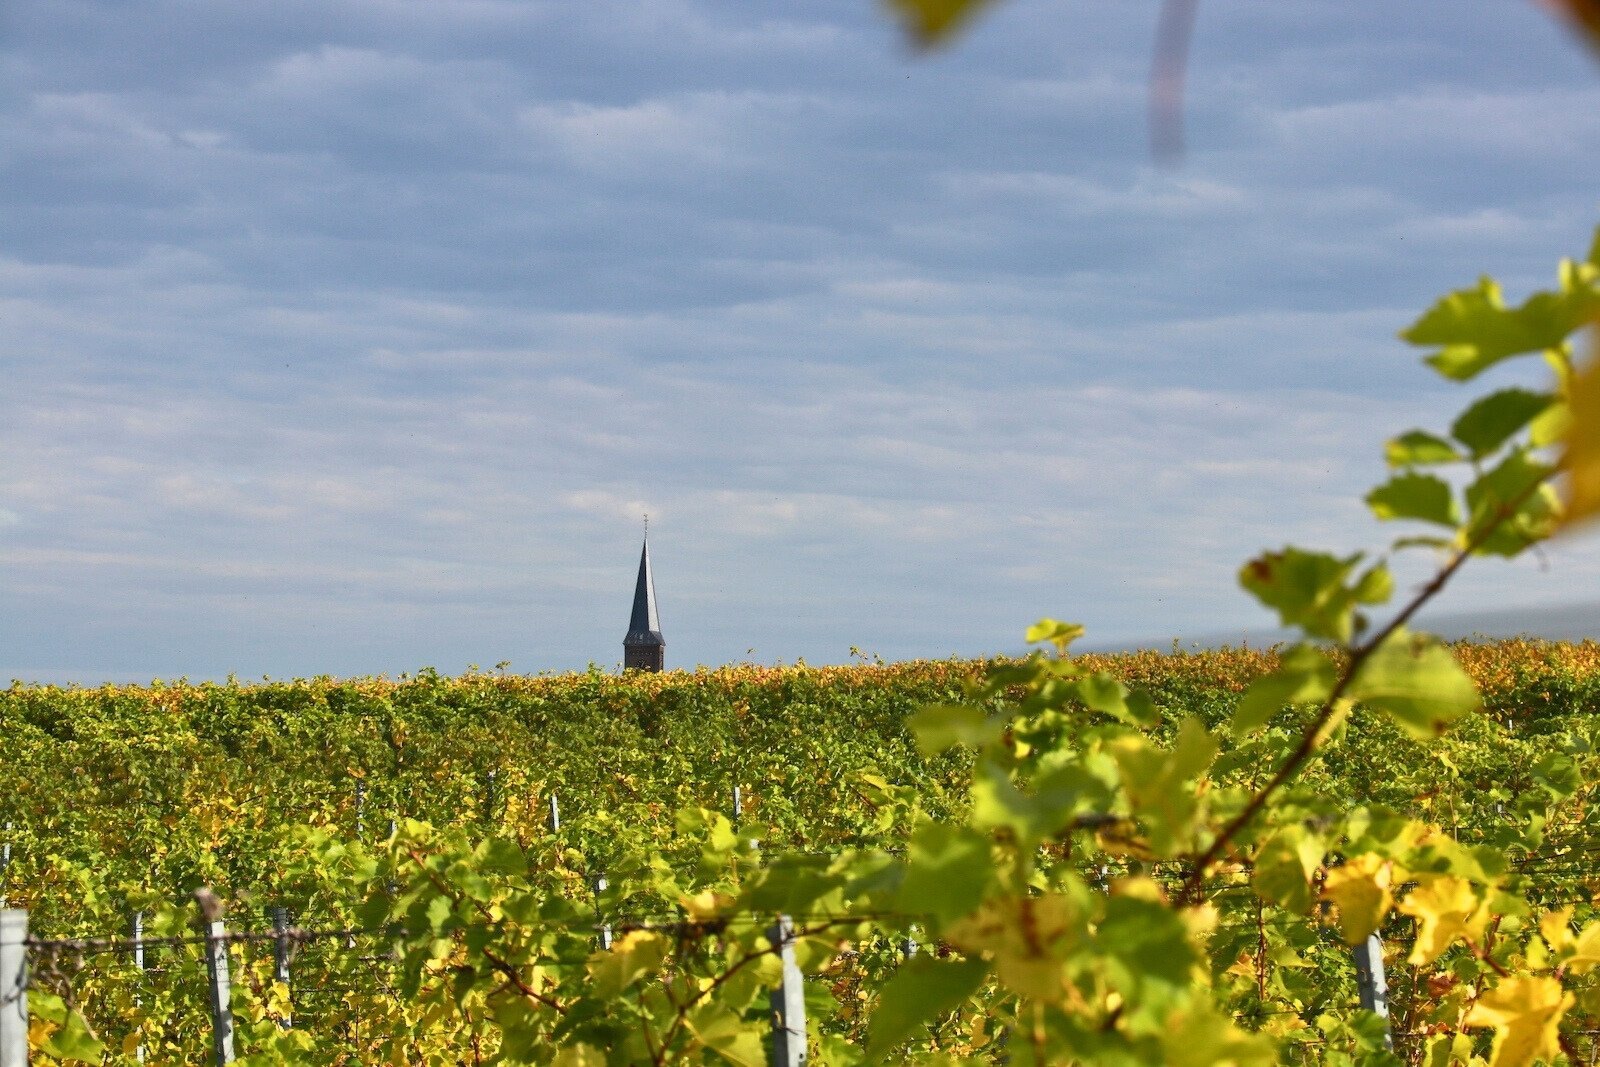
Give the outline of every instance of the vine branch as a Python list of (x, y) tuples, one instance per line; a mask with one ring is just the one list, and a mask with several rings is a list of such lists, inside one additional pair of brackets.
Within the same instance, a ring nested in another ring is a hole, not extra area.
[(1384, 627), (1367, 640), (1351, 648), (1347, 663), (1323, 704), (1293, 750), (1270, 779), (1223, 829), (1199, 857), (1175, 898), (1181, 904), (1195, 904), (1207, 870), (1223, 853), (1231, 842), (1257, 815), (1276, 791), (1293, 778), (1316, 751), (1323, 732), (1333, 717), (1339, 704), (1365, 663), (1385, 642), (1410, 621), (1423, 606), (1440, 593), (1459, 570), (1548, 479), (1539, 478), (1508, 502), (1501, 504), (1491, 520), (1483, 525)]

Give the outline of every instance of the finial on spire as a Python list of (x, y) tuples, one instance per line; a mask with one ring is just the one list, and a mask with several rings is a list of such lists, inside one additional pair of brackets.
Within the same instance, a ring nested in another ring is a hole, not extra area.
[(646, 539), (648, 538), (649, 526), (649, 521), (650, 521), (648, 512), (645, 512), (643, 517), (644, 531), (644, 535)]

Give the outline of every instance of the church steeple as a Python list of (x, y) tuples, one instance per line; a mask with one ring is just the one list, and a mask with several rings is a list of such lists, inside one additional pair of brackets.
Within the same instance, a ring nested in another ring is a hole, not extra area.
[(648, 525), (641, 553), (629, 629), (624, 641), (624, 669), (663, 671), (665, 642), (661, 633), (648, 546)]

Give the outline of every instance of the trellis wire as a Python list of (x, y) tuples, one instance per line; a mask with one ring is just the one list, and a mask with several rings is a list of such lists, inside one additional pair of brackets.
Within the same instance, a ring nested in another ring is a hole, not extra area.
[[(404, 932), (394, 924), (380, 929), (309, 929), (290, 924), (284, 907), (269, 908), (272, 931), (228, 931), (221, 919), (207, 924), (202, 934), (145, 938), (142, 912), (133, 914), (129, 938), (28, 938), (28, 913), (21, 909), (0, 910), (0, 1067), (24, 1067), (27, 1062), (28, 950), (84, 955), (129, 951), (140, 974), (157, 973), (145, 967), (146, 948), (204, 945), (215, 1063), (233, 1063), (233, 1021), (231, 1016), (228, 945), (271, 940), (274, 954), (273, 976), (295, 995), (290, 972), (290, 947), (339, 938), (352, 950), (357, 936), (381, 935), (394, 939)], [(792, 1067), (806, 1063), (806, 1029), (802, 975), (795, 961), (796, 921), (853, 922), (927, 920), (925, 914), (873, 913), (782, 914), (775, 919), (753, 914), (724, 916), (707, 922), (643, 916), (605, 918), (592, 925), (551, 922), (552, 926), (592, 930), (602, 950), (610, 950), (614, 931), (672, 931), (678, 938), (707, 936), (736, 925), (765, 924), (768, 941), (781, 960), (779, 984), (771, 991), (771, 1063)], [(1385, 1047), (1394, 1048), (1382, 943), (1376, 934), (1352, 948), (1360, 1006), (1382, 1018)], [(1535, 879), (1586, 867), (1577, 861), (1600, 846), (1586, 841), (1563, 843), (1568, 852), (1524, 857), (1518, 872)], [(1209, 880), (1211, 898), (1251, 892), (1247, 866)], [(917, 923), (910, 921), (898, 946), (905, 960), (918, 954)], [(1109, 891), (1112, 872), (1104, 863), (1083, 871), (1098, 891)], [(548, 826), (553, 833), (561, 830), (561, 815), (556, 793), (548, 794)], [(308, 987), (300, 993), (369, 992), (368, 987), (323, 985)], [(1157, 861), (1138, 865), (1140, 871), (1183, 871), (1182, 861)], [(358, 779), (355, 798), (358, 834), (364, 820), (366, 786)], [(1284, 915), (1266, 920), (1269, 925), (1318, 924), (1317, 919)], [(736, 823), (744, 816), (742, 789), (732, 787), (732, 811)], [(592, 883), (597, 897), (609, 888), (605, 874), (598, 873)], [(586, 966), (587, 960), (540, 960), (542, 965)], [(9, 839), (0, 853), (0, 874), (11, 860)], [(1293, 1014), (1309, 1009), (1289, 1009), (1243, 1013), (1253, 1015)], [(495, 801), (495, 773), (488, 773), (487, 802)], [(293, 1010), (284, 1012), (278, 1023), (286, 1028), (293, 1024)], [(1222, 925), (1219, 929), (1255, 926), (1257, 922)], [(396, 823), (389, 820), (389, 837), (396, 835)], [(382, 985), (382, 992), (397, 993), (392, 985)], [(390, 957), (359, 957), (364, 960), (394, 959)], [(142, 1044), (135, 1055), (143, 1063)], [(1131, 862), (1126, 873), (1137, 873)]]

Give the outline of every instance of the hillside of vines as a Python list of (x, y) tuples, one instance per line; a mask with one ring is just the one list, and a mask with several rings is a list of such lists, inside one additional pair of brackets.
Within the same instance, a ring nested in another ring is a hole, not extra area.
[[(135, 970), (116, 952), (41, 957), (35, 979), (40, 1062), (193, 1062), (208, 1033), (192, 890), (209, 886), (240, 931), (263, 930), (268, 908), (283, 907), (306, 929), (358, 931), (298, 948), (293, 987), (272, 981), (270, 949), (239, 948), (244, 982), (234, 990), (243, 1046), (256, 1063), (762, 1063), (760, 1012), (751, 1003), (772, 974), (743, 964), (762, 956), (761, 927), (779, 909), (799, 915), (818, 1062), (851, 1063), (884, 1056), (1015, 1059), (991, 995), (974, 986), (933, 1025), (894, 1027), (894, 981), (962, 967), (948, 930), (927, 960), (907, 957), (941, 915), (984, 888), (917, 873), (960, 839), (927, 838), (930, 820), (998, 826), (1000, 837), (1026, 832), (1027, 811), (993, 814), (970, 748), (928, 743), (928, 722), (967, 706), (1021, 725), (1046, 700), (1092, 731), (1113, 718), (1051, 690), (1058, 660), (1032, 660), (519, 677), (494, 675), (65, 689), (14, 684), (0, 695), (0, 813), (11, 849), (2, 889), (9, 905), (30, 908), (36, 937), (107, 937), (142, 912), (150, 935), (176, 937), (155, 970)], [(1359, 707), (1297, 784), (1291, 802), (1307, 811), (1356, 809), (1437, 826), (1464, 849), (1451, 858), (1580, 920), (1593, 914), (1600, 876), (1591, 794), (1600, 730), (1600, 646), (1511, 641), (1453, 646), (1483, 696), (1483, 710), (1427, 744)], [(1356, 992), (1334, 912), (1315, 902), (1332, 869), (1300, 882), (1262, 879), (1258, 861), (1204, 882), (1212, 963), (1242, 1026), (1273, 1038), (1292, 1060), (1394, 1062), (1374, 1031), (1349, 1020)], [(1207, 779), (1219, 792), (1260, 790), (1276, 747), (1305, 727), (1291, 712), (1269, 731), (1227, 738), (1243, 692), (1284, 666), (1276, 649), (1077, 656), (1071, 667), (1151, 698), (1156, 742), (1181, 753), (1199, 723), (1221, 744)], [(1087, 884), (1175, 886), (1183, 871), (1101, 826), (1102, 855)], [(1396, 997), (1401, 1062), (1423, 1062), (1440, 979), (1417, 972)], [(538, 1025), (500, 1003), (512, 982), (559, 1012)], [(1416, 940), (1416, 929), (1397, 915), (1386, 924), (1402, 956)], [(1223, 1062), (1271, 1062), (1267, 1046)], [(1045, 851), (1071, 866), (1070, 839)], [(598, 952), (602, 925), (622, 940)], [(563, 1039), (578, 1058), (551, 1059)], [(707, 988), (719, 997), (689, 1011)]]
[[(341, 838), (379, 840), (392, 820), (409, 819), (526, 839), (544, 832), (552, 793), (559, 799), (564, 841), (599, 864), (625, 840), (667, 844), (678, 835), (678, 812), (698, 808), (729, 812), (734, 786), (741, 787), (746, 828), (774, 849), (822, 851), (895, 841), (882, 798), (894, 789), (911, 789), (930, 815), (961, 809), (968, 762), (959, 754), (920, 755), (905, 722), (918, 707), (954, 702), (991, 664), (954, 660), (843, 667), (741, 667), (661, 674), (443, 677), (425, 670), (415, 678), (60, 688), (15, 684), (0, 694), (7, 759), (0, 766), (0, 816), (14, 850), (4, 894), (35, 907), (40, 921), (71, 928), (87, 882), (94, 899), (147, 894), (182, 895), (202, 882), (233, 893), (282, 894), (266, 858), (295, 826), (319, 827)], [(1306, 779), (1305, 788), (1376, 801), (1452, 826), (1482, 825), (1489, 812), (1539, 808), (1543, 789), (1586, 745), (1600, 701), (1600, 646), (1511, 641), (1454, 646), (1484, 694), (1486, 713), (1458, 727), (1438, 747), (1418, 744), (1381, 716), (1359, 716)], [(1078, 660), (1150, 692), (1174, 722), (1191, 714), (1214, 726), (1227, 722), (1244, 687), (1279, 664), (1272, 650), (1085, 655)], [(1252, 785), (1260, 740), (1245, 740), (1219, 761), (1234, 784)]]

